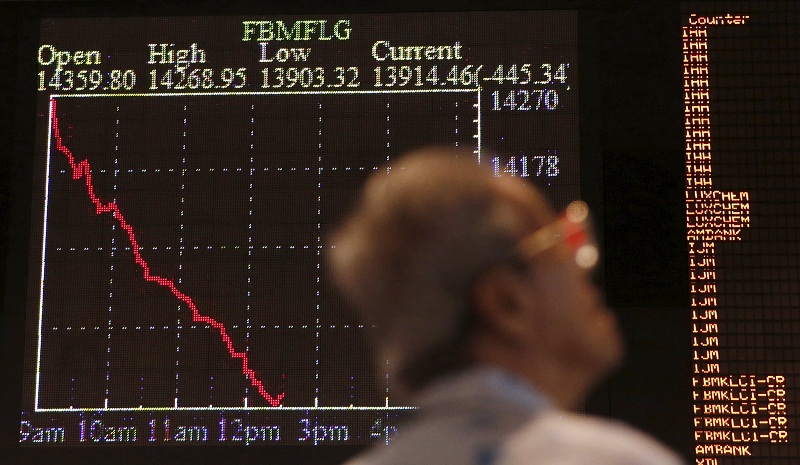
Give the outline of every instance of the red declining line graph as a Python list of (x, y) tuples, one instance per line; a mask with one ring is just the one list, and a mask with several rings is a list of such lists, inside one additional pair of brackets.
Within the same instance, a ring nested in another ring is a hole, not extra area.
[(259, 393), (271, 406), (276, 407), (280, 405), (286, 393), (273, 396), (267, 392), (262, 381), (258, 379), (254, 371), (250, 366), (247, 353), (238, 351), (233, 347), (233, 342), (224, 325), (213, 318), (201, 314), (192, 298), (178, 289), (173, 280), (151, 274), (150, 266), (140, 253), (140, 246), (138, 242), (132, 225), (126, 221), (118, 205), (114, 202), (103, 203), (96, 194), (92, 180), (91, 168), (87, 159), (76, 163), (73, 153), (62, 143), (56, 110), (56, 99), (50, 99), (51, 107), (52, 127), (57, 149), (67, 157), (72, 170), (72, 179), (77, 180), (84, 177), (89, 198), (95, 206), (97, 214), (110, 213), (117, 221), (120, 227), (127, 233), (132, 249), (135, 261), (143, 269), (143, 276), (146, 281), (153, 282), (169, 289), (176, 298), (184, 303), (191, 309), (193, 321), (207, 324), (217, 330), (229, 353), (232, 358), (241, 360), (243, 373), (257, 389)]

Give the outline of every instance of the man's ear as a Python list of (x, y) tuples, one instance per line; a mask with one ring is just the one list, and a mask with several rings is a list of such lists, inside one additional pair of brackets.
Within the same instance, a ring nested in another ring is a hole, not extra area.
[(527, 316), (523, 306), (531, 304), (525, 301), (521, 291), (524, 287), (524, 276), (506, 267), (498, 267), (484, 273), (476, 282), (473, 291), (473, 299), (476, 315), (481, 324), (489, 326), (485, 329), (514, 340), (519, 336), (530, 337), (524, 333), (529, 326), (521, 320)]

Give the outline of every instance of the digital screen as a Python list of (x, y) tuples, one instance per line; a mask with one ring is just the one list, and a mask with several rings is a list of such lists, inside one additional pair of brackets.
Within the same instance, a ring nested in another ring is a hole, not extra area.
[(365, 178), (378, 170), (403, 170), (396, 157), (411, 149), (433, 144), (456, 147), (500, 176), (522, 176), (542, 189), (558, 209), (579, 196), (577, 13), (573, 11), (538, 12), (216, 17), (41, 19), (38, 50), (26, 59), (37, 62), (37, 112), (20, 442), (23, 446), (119, 444), (152, 445), (216, 443), (236, 445), (389, 443), (398, 432), (398, 422), (415, 407), (395, 399), (389, 361), (375, 362), (367, 343), (370, 330), (354, 319), (330, 282), (326, 262), (330, 233), (354, 201)]
[(691, 302), (693, 365), (692, 390), (696, 464), (794, 464), (800, 455), (800, 426), (797, 407), (800, 394), (800, 147), (800, 33), (800, 7), (792, 2), (764, 2), (734, 3), (710, 2), (683, 4), (683, 62), (686, 150), (686, 213)]

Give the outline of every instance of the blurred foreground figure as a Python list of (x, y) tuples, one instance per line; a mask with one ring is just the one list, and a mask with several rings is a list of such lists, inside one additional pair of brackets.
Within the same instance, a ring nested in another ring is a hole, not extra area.
[(590, 388), (620, 361), (622, 349), (616, 322), (589, 276), (598, 253), (585, 226), (589, 211), (583, 202), (572, 203), (561, 217), (556, 217), (536, 189), (514, 177), (495, 177), (491, 171), (476, 165), (472, 153), (430, 148), (396, 161), (391, 172), (372, 176), (355, 210), (335, 236), (331, 265), (340, 288), (361, 313), (363, 321), (376, 327), (375, 342), (382, 360), (389, 359), (394, 380), (419, 410), (390, 447), (375, 447), (351, 464), (680, 464), (677, 457), (654, 440), (623, 425), (567, 412), (581, 401)]

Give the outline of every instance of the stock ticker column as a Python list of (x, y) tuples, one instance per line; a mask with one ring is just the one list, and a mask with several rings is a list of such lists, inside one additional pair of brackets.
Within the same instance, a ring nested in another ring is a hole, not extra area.
[(495, 175), (523, 177), (543, 189), (558, 209), (579, 196), (577, 41), (576, 12), (543, 12), (250, 17), (43, 19), (36, 56), (38, 103), (21, 442), (25, 446), (115, 444), (277, 444), (316, 445), (391, 441), (398, 433), (397, 421), (416, 408), (395, 400), (389, 360), (375, 361), (366, 343), (370, 329), (356, 322), (329, 282), (325, 261), (332, 229), (352, 203), (369, 173), (404, 169), (396, 156), (429, 143), (464, 148), (463, 155), (494, 170)]
[(696, 464), (794, 464), (800, 457), (797, 409), (800, 366), (800, 109), (800, 28), (800, 9), (792, 2), (738, 2), (736, 12), (719, 2), (683, 4), (683, 62), (686, 146), (686, 192), (687, 236), (690, 279), (693, 357), (692, 396)]

